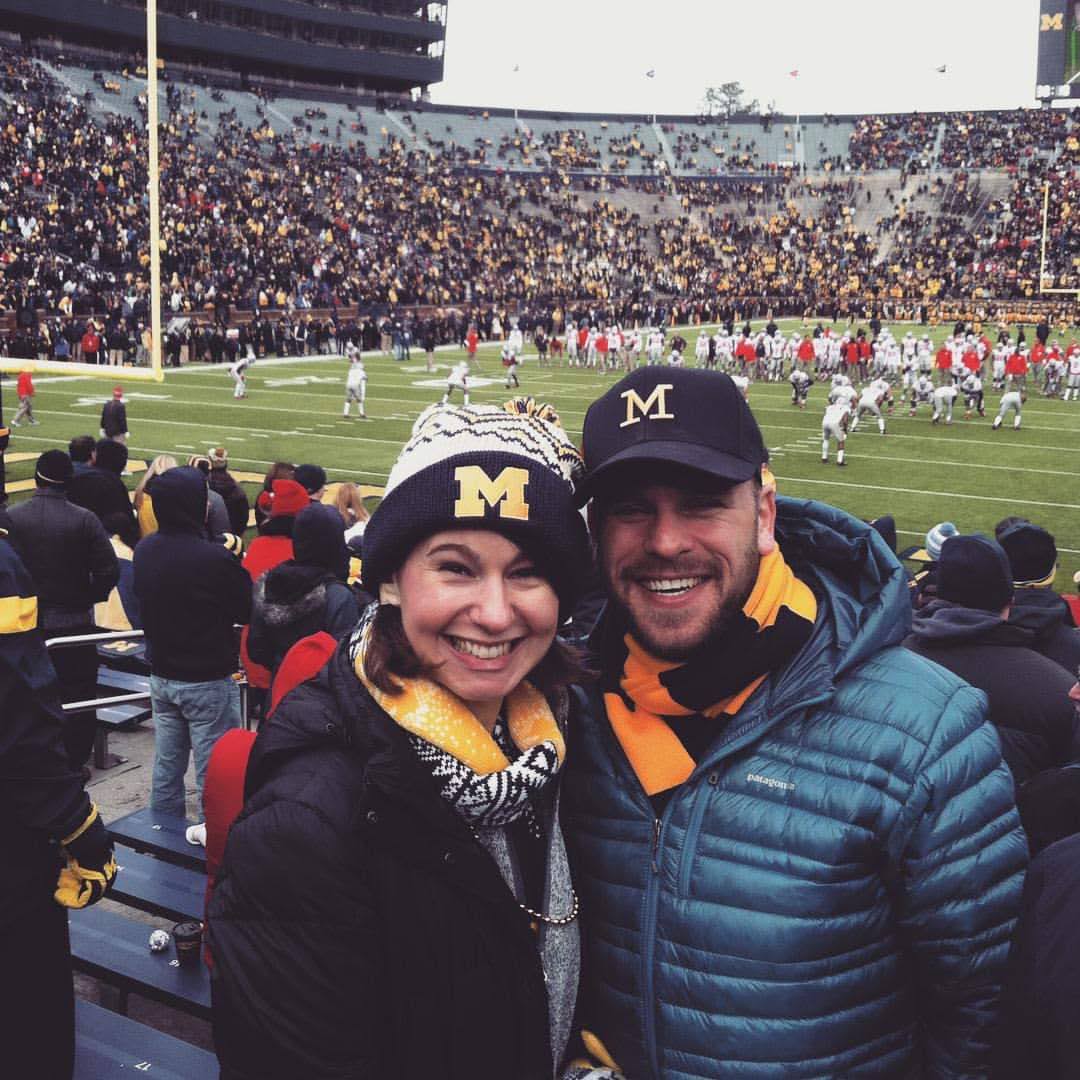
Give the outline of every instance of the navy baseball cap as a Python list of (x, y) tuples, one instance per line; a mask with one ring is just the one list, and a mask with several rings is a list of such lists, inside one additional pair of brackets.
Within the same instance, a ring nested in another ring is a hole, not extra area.
[(586, 472), (578, 494), (582, 502), (593, 496), (601, 479), (622, 464), (659, 462), (679, 465), (732, 484), (748, 481), (769, 459), (759, 427), (743, 395), (728, 375), (711, 371), (652, 366), (637, 369), (619, 381), (589, 407), (583, 426), (583, 451)]

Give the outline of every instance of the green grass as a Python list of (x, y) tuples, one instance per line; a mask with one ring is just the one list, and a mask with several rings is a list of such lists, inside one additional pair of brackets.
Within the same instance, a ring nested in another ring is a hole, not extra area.
[[(816, 384), (805, 412), (791, 407), (788, 384), (754, 384), (749, 401), (766, 435), (781, 493), (829, 502), (865, 519), (889, 512), (896, 518), (901, 548), (919, 542), (932, 524), (951, 519), (963, 531), (991, 531), (996, 520), (1017, 513), (1045, 525), (1056, 536), (1062, 561), (1056, 587), (1068, 591), (1080, 559), (1080, 402), (1047, 400), (1032, 392), (1025, 409), (1022, 430), (989, 428), (1000, 395), (987, 392), (987, 419), (964, 422), (959, 408), (952, 426), (932, 426), (925, 408), (912, 420), (903, 408), (890, 418), (884, 439), (866, 421), (848, 440), (848, 467), (841, 469), (820, 462), (820, 422), (826, 391)], [(247, 400), (233, 401), (231, 380), (225, 371), (200, 367), (167, 374), (165, 384), (130, 383), (128, 389), (131, 456), (148, 459), (163, 451), (182, 456), (225, 444), (234, 471), (262, 472), (273, 459), (322, 463), (332, 479), (382, 484), (420, 409), (440, 398), (445, 374), (458, 351), (438, 352), (438, 384), (426, 387), (423, 354), (414, 350), (412, 361), (401, 365), (382, 355), (367, 356), (369, 420), (341, 419), (346, 364), (342, 359), (326, 357), (280, 365), (260, 363), (249, 371)], [(75, 434), (96, 432), (101, 405), (113, 381), (41, 377), (34, 406), (41, 426), (13, 431), (9, 454), (62, 446)], [(521, 371), (522, 391), (556, 405), (568, 430), (578, 438), (586, 408), (616, 378), (576, 368), (538, 368), (529, 349)], [(481, 348), (478, 376), (494, 382), (474, 389), (473, 400), (496, 403), (507, 399), (496, 348)], [(9, 465), (8, 482), (32, 477), (32, 462)], [(15, 406), (13, 379), (4, 382), (6, 417)], [(949, 331), (941, 326), (931, 332), (936, 345)], [(692, 353), (696, 330), (685, 332)], [(899, 324), (893, 330), (899, 337), (911, 327)], [(791, 330), (798, 322), (784, 319), (782, 329)]]

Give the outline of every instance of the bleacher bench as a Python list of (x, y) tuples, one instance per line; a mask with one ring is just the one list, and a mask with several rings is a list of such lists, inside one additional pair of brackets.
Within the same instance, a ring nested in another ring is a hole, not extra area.
[(126, 1009), (126, 996), (132, 992), (204, 1019), (210, 1019), (210, 986), (208, 970), (202, 962), (196, 967), (179, 967), (173, 946), (161, 953), (152, 953), (147, 944), (153, 928), (145, 923), (135, 922), (98, 906), (70, 912), (69, 922), (73, 968), (113, 986), (121, 992), (121, 1013)]
[(153, 1080), (203, 1080), (217, 1075), (218, 1064), (215, 1056), (211, 1053), (89, 1002), (76, 999), (76, 1044), (73, 1080), (128, 1080), (141, 1074)]
[(109, 822), (108, 830), (114, 841), (140, 852), (150, 853), (165, 861), (206, 873), (206, 853), (204, 847), (187, 844), (185, 833), (188, 823), (185, 819), (144, 808)]
[[(152, 712), (149, 700), (144, 702), (126, 703), (98, 708), (93, 757), (95, 768), (103, 770), (121, 763), (127, 759), (108, 753), (108, 738), (110, 731), (129, 729), (150, 718)], [(145, 675), (115, 670), (99, 665), (96, 682), (96, 695), (102, 698), (124, 694), (149, 692), (149, 679)]]
[(206, 876), (196, 870), (176, 865), (118, 844), (115, 849), (118, 872), (109, 893), (111, 899), (149, 913), (176, 921), (202, 921), (204, 917)]

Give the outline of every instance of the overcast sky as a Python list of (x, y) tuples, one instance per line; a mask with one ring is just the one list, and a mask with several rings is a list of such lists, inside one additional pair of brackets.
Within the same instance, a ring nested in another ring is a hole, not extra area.
[(729, 0), (666, 0), (660, 4), (599, 0), (448, 0), (444, 81), (431, 89), (433, 102), (585, 111), (695, 113), (707, 87), (737, 80), (765, 108), (771, 101), (780, 112), (836, 113), (1034, 106), (1039, 0), (908, 0), (898, 3), (863, 0), (736, 2)]

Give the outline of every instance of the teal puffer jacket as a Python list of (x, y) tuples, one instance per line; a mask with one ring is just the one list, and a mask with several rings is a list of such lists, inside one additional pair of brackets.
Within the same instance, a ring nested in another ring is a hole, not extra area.
[(843, 512), (818, 503), (779, 498), (777, 534), (788, 563), (817, 593), (819, 610), (812, 638), (790, 664), (758, 689), (657, 818), (606, 721), (599, 693), (581, 694), (586, 714), (571, 743), (564, 783), (565, 818), (586, 932), (582, 1018), (632, 1080), (689, 1080), (693, 1078), (971, 1077), (984, 1074), (1002, 970), (1019, 902), (1027, 851), (996, 733), (985, 717), (985, 696), (940, 667), (898, 646), (911, 622), (903, 570), (874, 531)]

